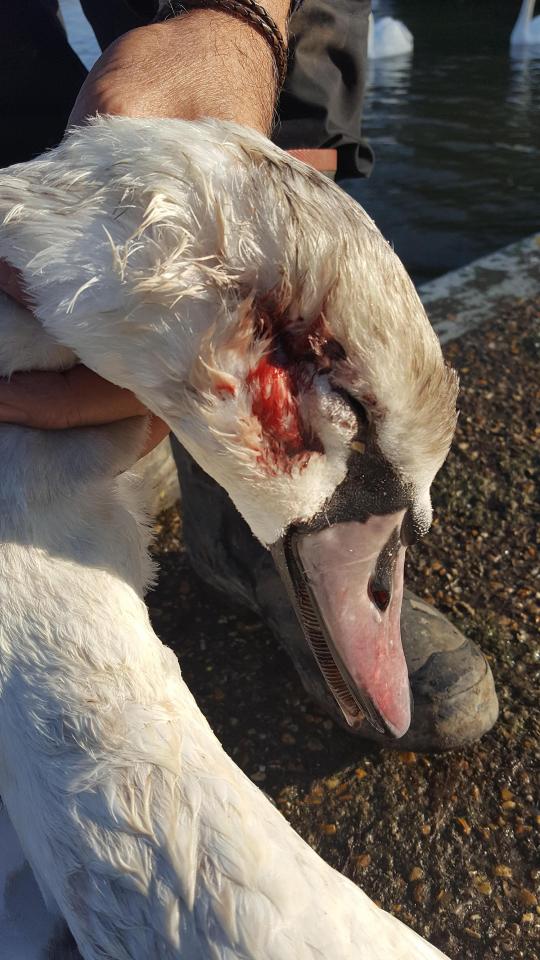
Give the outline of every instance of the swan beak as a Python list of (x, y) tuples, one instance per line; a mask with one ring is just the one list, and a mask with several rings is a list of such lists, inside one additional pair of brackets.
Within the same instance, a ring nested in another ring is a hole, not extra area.
[(366, 718), (378, 731), (400, 738), (408, 731), (411, 718), (411, 701), (407, 667), (401, 641), (400, 627), (405, 549), (399, 537), (404, 511), (382, 516), (372, 516), (363, 522), (353, 520), (334, 524), (313, 531), (291, 530), (271, 548), (276, 565), (287, 587), (307, 640), (322, 673), (348, 724), (357, 728)]

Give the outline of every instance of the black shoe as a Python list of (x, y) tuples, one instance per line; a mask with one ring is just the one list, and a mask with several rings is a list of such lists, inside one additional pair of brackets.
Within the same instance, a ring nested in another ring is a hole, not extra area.
[[(183, 510), (183, 539), (194, 568), (202, 579), (248, 606), (262, 617), (290, 655), (308, 693), (341, 725), (351, 732), (315, 663), (271, 556), (255, 538), (227, 495), (175, 441), (172, 449), (178, 468), (183, 504), (190, 507)], [(433, 751), (455, 748), (479, 738), (492, 727), (498, 717), (498, 703), (491, 670), (480, 649), (456, 629), (446, 617), (409, 592), (405, 590), (401, 619), (402, 640), (415, 706), (410, 730), (399, 741), (377, 732), (365, 721), (353, 734), (402, 750)]]

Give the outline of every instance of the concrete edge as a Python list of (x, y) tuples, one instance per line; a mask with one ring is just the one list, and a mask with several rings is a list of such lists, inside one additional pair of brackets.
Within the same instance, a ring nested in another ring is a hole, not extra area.
[(525, 299), (540, 293), (540, 232), (510, 245), (454, 271), (449, 272), (419, 287), (418, 292), (442, 344), (455, 339), (492, 317), (504, 301)]

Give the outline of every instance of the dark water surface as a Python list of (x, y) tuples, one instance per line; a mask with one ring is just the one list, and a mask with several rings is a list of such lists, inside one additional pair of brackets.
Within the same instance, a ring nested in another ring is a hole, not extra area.
[[(344, 185), (368, 210), (409, 268), (418, 283), (436, 276), (540, 229), (540, 49), (518, 58), (510, 53), (509, 36), (522, 0), (379, 0), (375, 17), (389, 14), (405, 22), (415, 37), (413, 56), (372, 62), (363, 129), (376, 150), (377, 165), (370, 181), (347, 181)], [(89, 66), (98, 49), (80, 10), (78, 0), (61, 0), (70, 38)]]
[(366, 207), (419, 283), (427, 280), (540, 229), (540, 49), (517, 58), (509, 52), (509, 36), (522, 0), (380, 0), (375, 15), (389, 14), (403, 21), (415, 35), (413, 56), (374, 61), (370, 69), (370, 84), (366, 103), (364, 130), (376, 152), (377, 164), (370, 181), (347, 181), (344, 186)]

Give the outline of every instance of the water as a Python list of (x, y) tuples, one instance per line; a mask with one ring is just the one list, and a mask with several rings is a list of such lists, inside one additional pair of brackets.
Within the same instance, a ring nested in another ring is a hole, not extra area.
[(65, 28), (71, 45), (85, 65), (89, 70), (100, 54), (100, 49), (94, 34), (82, 12), (79, 0), (59, 0), (60, 7)]
[[(413, 56), (375, 61), (371, 66), (363, 129), (376, 151), (377, 164), (370, 181), (348, 181), (344, 185), (369, 211), (419, 283), (538, 230), (540, 223), (540, 50), (517, 58), (509, 52), (509, 36), (522, 0), (452, 0), (379, 0), (375, 16), (390, 14), (405, 22), (416, 38)], [(77, 0), (60, 0), (68, 31), (81, 57), (88, 66), (98, 54), (97, 45), (82, 15)]]
[(446, 3), (441, 0), (379, 1), (375, 16), (389, 14), (405, 22), (415, 39), (413, 56), (372, 62), (363, 129), (375, 150), (377, 163), (370, 181), (349, 182), (346, 187), (367, 208), (418, 282), (429, 279), (540, 229), (540, 51), (518, 58), (509, 53), (509, 36), (522, 0), (480, 0)]

